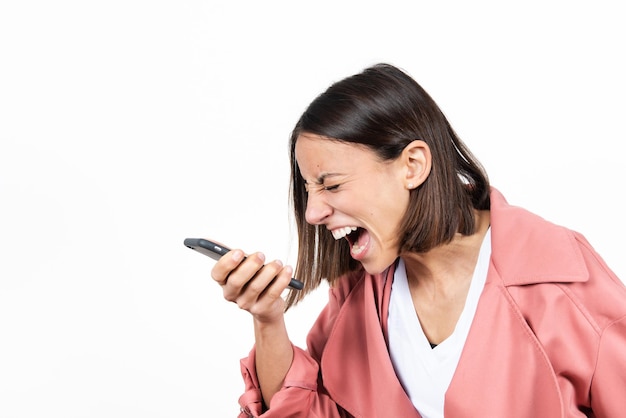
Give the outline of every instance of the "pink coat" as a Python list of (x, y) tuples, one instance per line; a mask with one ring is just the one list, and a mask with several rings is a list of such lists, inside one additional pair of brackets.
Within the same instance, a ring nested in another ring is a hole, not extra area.
[[(502, 418), (626, 417), (626, 288), (580, 234), (550, 223), (522, 209), (509, 205), (495, 188), (491, 194), (491, 219), (492, 253), (487, 280), (459, 363), (445, 397), (445, 416), (455, 418), (473, 417)], [(306, 352), (294, 346), (295, 356), (282, 388), (272, 400), (272, 409), (261, 415), (261, 396), (255, 372), (254, 349), (241, 363), (246, 389), (240, 399), (241, 417), (294, 418), (368, 417), (375, 418), (416, 418), (420, 416), (405, 393), (394, 372), (387, 348), (387, 318), (393, 267), (381, 275), (355, 274), (343, 278), (329, 292), (329, 301), (308, 335)]]

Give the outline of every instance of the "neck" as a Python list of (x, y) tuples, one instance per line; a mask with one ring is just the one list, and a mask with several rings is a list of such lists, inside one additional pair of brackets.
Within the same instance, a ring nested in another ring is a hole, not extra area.
[(434, 295), (439, 292), (447, 293), (466, 285), (471, 281), (482, 243), (489, 226), (490, 220), (488, 211), (476, 211), (476, 232), (468, 237), (458, 234), (450, 243), (439, 246), (425, 253), (408, 253), (400, 255), (405, 263), (408, 281), (411, 287), (418, 286)]

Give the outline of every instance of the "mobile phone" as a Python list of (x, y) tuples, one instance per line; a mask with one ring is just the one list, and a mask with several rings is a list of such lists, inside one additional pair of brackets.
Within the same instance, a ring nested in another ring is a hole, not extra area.
[[(183, 244), (187, 247), (205, 255), (215, 260), (219, 260), (224, 255), (230, 251), (230, 249), (222, 244), (201, 238), (186, 238)], [(299, 290), (303, 288), (303, 283), (293, 278), (292, 278), (289, 284), (289, 287), (295, 290)]]

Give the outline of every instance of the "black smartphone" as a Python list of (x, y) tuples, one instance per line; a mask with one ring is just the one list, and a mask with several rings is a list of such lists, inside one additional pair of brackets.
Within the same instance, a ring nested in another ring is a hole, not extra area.
[[(202, 238), (186, 238), (183, 244), (187, 247), (205, 255), (215, 260), (219, 260), (224, 255), (230, 251), (230, 249), (221, 244)], [(290, 281), (289, 287), (295, 290), (299, 290), (303, 288), (303, 283), (293, 278)]]

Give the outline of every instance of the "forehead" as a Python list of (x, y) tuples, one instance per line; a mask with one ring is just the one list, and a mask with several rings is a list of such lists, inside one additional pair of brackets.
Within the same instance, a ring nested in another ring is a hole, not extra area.
[(313, 176), (317, 177), (320, 172), (340, 172), (349, 171), (356, 168), (378, 162), (375, 153), (363, 145), (329, 139), (318, 135), (308, 134), (301, 134), (297, 139), (295, 147), (295, 156), (300, 170), (304, 176)]

